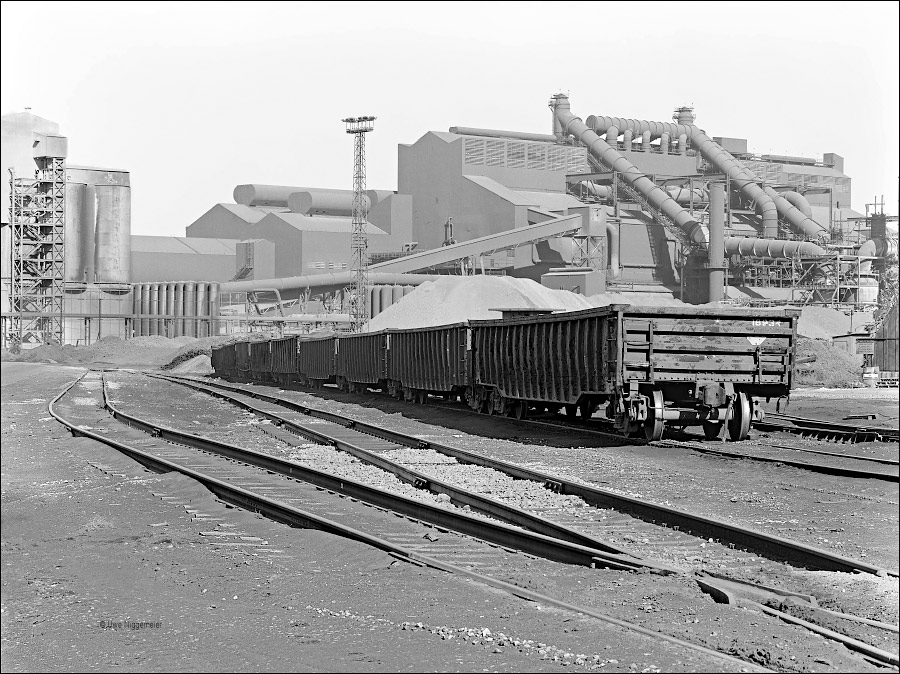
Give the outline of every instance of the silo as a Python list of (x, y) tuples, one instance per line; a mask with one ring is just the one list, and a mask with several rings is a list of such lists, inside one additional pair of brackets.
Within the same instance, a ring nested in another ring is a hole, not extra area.
[(93, 238), (93, 219), (85, 220), (85, 199), (86, 185), (77, 183), (68, 183), (66, 187), (65, 198), (66, 217), (64, 243), (65, 280), (77, 282), (89, 281), (85, 264), (83, 240), (87, 236)]
[(403, 295), (403, 287), (399, 285), (392, 285), (392, 304), (396, 303), (402, 299)]
[(403, 288), (403, 296), (405, 296), (412, 292), (415, 288), (415, 286), (409, 285), (404, 285)]
[(141, 292), (142, 284), (135, 284), (132, 289), (132, 305), (131, 309), (132, 317), (132, 327), (135, 332), (135, 336), (139, 336), (140, 332), (140, 321), (138, 317), (141, 311)]
[(184, 335), (184, 291), (185, 285), (183, 282), (175, 283), (174, 298), (174, 312), (175, 317), (174, 324), (174, 332), (173, 337), (179, 337)]
[(367, 288), (369, 304), (369, 316), (373, 317), (377, 315), (381, 312), (381, 297), (380, 288), (377, 286), (371, 286)]
[(380, 300), (381, 307), (381, 311), (385, 311), (392, 303), (393, 291), (391, 286), (387, 285), (384, 285), (380, 287), (381, 302)]
[(94, 263), (97, 283), (130, 283), (130, 224), (131, 206), (130, 187), (121, 185), (96, 185), (96, 216)]
[(156, 283), (150, 284), (149, 313), (155, 317), (149, 320), (149, 335), (154, 336), (160, 334), (159, 321), (157, 317), (160, 313), (160, 284)]
[(196, 337), (207, 337), (210, 333), (208, 321), (208, 292), (207, 294), (208, 283), (197, 283), (196, 300), (196, 315), (198, 316)]
[(149, 319), (148, 315), (150, 312), (150, 285), (146, 283), (140, 285), (140, 312), (142, 316), (136, 326), (135, 331), (137, 335), (144, 336), (149, 335)]
[(184, 335), (192, 337), (197, 337), (197, 324), (195, 318), (197, 314), (196, 307), (197, 293), (196, 289), (198, 284), (194, 282), (186, 282), (184, 285), (184, 303), (183, 310), (185, 318), (184, 323)]
[(219, 311), (219, 283), (210, 283), (208, 289), (208, 312), (210, 316), (210, 334), (217, 337), (220, 333), (220, 327), (218, 319)]
[(165, 284), (165, 309), (164, 314), (166, 317), (164, 321), (165, 328), (162, 334), (169, 338), (175, 337), (174, 326), (175, 288), (176, 284), (172, 282)]

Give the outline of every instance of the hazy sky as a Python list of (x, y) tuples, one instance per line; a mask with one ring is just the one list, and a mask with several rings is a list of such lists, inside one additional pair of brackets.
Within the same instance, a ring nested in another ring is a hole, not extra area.
[[(859, 211), (883, 193), (889, 214), (898, 213), (898, 3), (713, 2), (317, 3), (209, 2), (100, 3), (2, 2), (2, 113), (17, 112), (28, 106), (34, 114), (56, 121), (69, 140), (69, 162), (130, 170), (132, 183), (132, 233), (184, 236), (184, 228), (217, 202), (231, 202), (234, 185), (253, 182), (352, 189), (352, 142), (340, 120), (345, 116), (376, 115), (375, 131), (367, 136), (368, 188), (397, 189), (397, 144), (414, 142), (426, 132), (460, 125), (550, 133), (549, 96), (568, 92), (574, 113), (584, 118), (591, 114), (669, 121), (676, 106), (694, 105), (698, 124), (710, 134), (748, 138), (750, 151), (817, 157), (832, 151), (845, 157), (845, 170), (853, 179), (853, 207)], [(60, 74), (53, 74), (54, 49), (60, 50)]]

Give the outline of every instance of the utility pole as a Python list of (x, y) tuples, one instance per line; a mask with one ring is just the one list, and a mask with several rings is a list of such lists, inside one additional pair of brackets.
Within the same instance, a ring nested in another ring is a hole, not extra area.
[(342, 120), (346, 125), (346, 133), (354, 135), (354, 192), (352, 214), (352, 232), (351, 236), (352, 254), (352, 286), (349, 311), (352, 333), (362, 332), (369, 318), (369, 309), (367, 299), (368, 278), (367, 227), (368, 204), (365, 193), (366, 177), (365, 154), (365, 134), (374, 129), (375, 116), (363, 116), (359, 117), (349, 117)]

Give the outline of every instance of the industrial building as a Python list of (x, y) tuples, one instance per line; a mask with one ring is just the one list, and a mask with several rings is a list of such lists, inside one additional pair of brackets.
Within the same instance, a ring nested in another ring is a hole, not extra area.
[[(565, 95), (552, 96), (546, 133), (452, 126), (448, 131), (427, 131), (413, 143), (398, 146), (397, 190), (371, 189), (365, 192), (370, 283), (370, 316), (404, 295), (402, 290), (440, 273), (487, 273), (515, 275), (590, 295), (608, 290), (657, 293), (689, 302), (728, 301), (749, 305), (818, 304), (849, 310), (873, 309), (884, 291), (883, 277), (897, 256), (897, 218), (851, 210), (851, 182), (839, 153), (824, 152), (821, 159), (752, 153), (750, 139), (708, 135), (696, 125), (693, 109), (681, 107), (665, 122), (594, 115), (576, 117)], [(12, 184), (13, 223), (4, 222), (4, 294), (4, 340), (30, 345), (53, 339), (71, 343), (110, 334), (206, 335), (230, 329), (223, 316), (251, 311), (278, 324), (310, 322), (309, 302), (337, 317), (348, 310), (342, 289), (350, 283), (353, 190), (328, 187), (246, 184), (234, 187), (234, 203), (214, 204), (185, 228), (185, 238), (131, 235), (129, 172), (67, 164), (65, 143), (57, 125), (26, 112), (3, 117), (3, 160), (18, 171)], [(23, 242), (24, 223), (55, 233), (56, 243)], [(64, 190), (47, 178), (54, 167), (65, 170)], [(48, 206), (56, 208), (57, 222), (46, 224)], [(39, 315), (59, 316), (55, 323), (43, 321)], [(36, 161), (40, 176), (30, 179)]]

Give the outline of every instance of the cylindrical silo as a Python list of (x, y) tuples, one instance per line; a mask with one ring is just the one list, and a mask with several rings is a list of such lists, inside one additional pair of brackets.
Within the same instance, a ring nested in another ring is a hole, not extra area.
[(165, 297), (165, 310), (164, 314), (166, 317), (164, 321), (165, 328), (162, 334), (169, 338), (175, 337), (174, 328), (174, 322), (175, 292), (175, 283), (170, 282), (165, 284), (166, 288)]
[(147, 334), (154, 336), (160, 334), (159, 323), (159, 319), (155, 317), (160, 314), (160, 295), (159, 290), (161, 285), (157, 283), (150, 284), (149, 313), (154, 317), (149, 320), (149, 333)]
[(132, 328), (134, 331), (135, 336), (140, 336), (140, 320), (139, 315), (141, 312), (141, 291), (143, 284), (137, 284), (132, 287), (131, 307), (132, 321)]
[(403, 288), (403, 295), (405, 296), (412, 292), (415, 288), (415, 286), (409, 285), (404, 285)]
[(130, 239), (131, 235), (130, 228), (131, 204), (130, 187), (121, 185), (96, 185), (96, 216), (94, 263), (96, 278), (98, 283), (130, 283)]
[(145, 283), (141, 284), (140, 299), (140, 312), (142, 315), (139, 321), (140, 330), (136, 330), (137, 334), (144, 336), (149, 335), (149, 326), (150, 322), (149, 318), (150, 308), (150, 285)]
[(403, 289), (401, 285), (392, 285), (392, 304), (397, 303), (403, 296)]
[(196, 300), (197, 294), (196, 290), (197, 284), (193, 282), (186, 282), (184, 285), (184, 307), (183, 309), (185, 318), (184, 323), (184, 335), (192, 337), (197, 337), (196, 316)]
[(210, 332), (208, 320), (209, 313), (208, 308), (208, 284), (202, 282), (197, 284), (196, 301), (197, 331), (196, 336), (201, 338), (209, 336)]
[(83, 253), (83, 239), (87, 236), (93, 237), (93, 220), (86, 221), (84, 217), (86, 185), (78, 183), (68, 183), (66, 187), (65, 200), (66, 215), (65, 220), (64, 249), (65, 281), (83, 282), (93, 280), (88, 278)]
[(174, 308), (173, 313), (175, 317), (174, 324), (174, 332), (173, 337), (179, 337), (184, 335), (184, 291), (185, 285), (183, 282), (175, 283), (174, 298)]
[(219, 283), (210, 283), (208, 289), (208, 312), (210, 316), (210, 332), (212, 336), (218, 336), (220, 333), (220, 327), (218, 319), (219, 313)]
[(377, 315), (381, 312), (381, 296), (379, 286), (372, 286), (367, 288), (367, 292), (369, 299), (369, 316), (373, 317)]
[(380, 298), (381, 311), (385, 311), (392, 303), (393, 294), (393, 290), (391, 286), (387, 285), (382, 285), (384, 286), (380, 286), (380, 290), (381, 300)]

